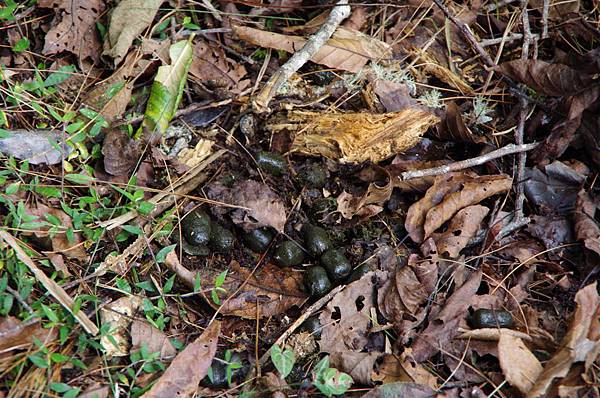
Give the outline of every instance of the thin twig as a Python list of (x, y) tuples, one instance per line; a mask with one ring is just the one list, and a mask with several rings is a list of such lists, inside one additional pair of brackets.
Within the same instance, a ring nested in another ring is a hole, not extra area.
[(331, 11), (325, 22), (316, 33), (310, 36), (302, 48), (293, 54), (291, 58), (274, 73), (267, 82), (259, 94), (253, 99), (252, 104), (254, 111), (258, 113), (267, 113), (270, 111), (269, 106), (270, 101), (277, 93), (282, 86), (289, 80), (291, 76), (310, 60), (329, 39), (340, 24), (345, 19), (350, 15), (351, 8), (348, 4), (348, 0), (340, 0)]
[(548, 38), (548, 28), (549, 6), (549, 0), (543, 0), (542, 11), (542, 19), (541, 23), (542, 25), (542, 33), (541, 38), (544, 39)]
[[(519, 33), (513, 33), (505, 37), (501, 37), (490, 39), (485, 39), (480, 41), (480, 45), (483, 47), (486, 47), (499, 44), (503, 42), (506, 43), (514, 41), (523, 39), (523, 34)], [(530, 36), (534, 39), (537, 39), (539, 37), (537, 34), (533, 34)]]
[(477, 40), (468, 26), (464, 23), (456, 18), (447, 7), (443, 4), (442, 0), (433, 0), (435, 4), (439, 7), (446, 16), (449, 19), (459, 28), (465, 37), (469, 42), (473, 48), (480, 56), (483, 59), (487, 66), (491, 68), (497, 66), (494, 62)]
[(520, 145), (510, 144), (480, 156), (473, 158), (464, 160), (433, 168), (407, 171), (400, 174), (401, 181), (428, 176), (435, 176), (462, 170), (483, 164), (491, 160), (505, 156), (532, 150), (537, 147), (539, 143), (521, 144)]

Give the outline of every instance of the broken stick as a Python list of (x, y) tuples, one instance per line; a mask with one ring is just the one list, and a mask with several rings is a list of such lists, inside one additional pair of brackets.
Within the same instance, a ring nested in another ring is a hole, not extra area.
[(340, 0), (334, 7), (324, 23), (315, 34), (309, 37), (309, 38), (301, 49), (293, 54), (291, 58), (274, 73), (269, 79), (259, 94), (253, 99), (252, 104), (253, 108), (256, 113), (266, 113), (270, 112), (269, 103), (283, 85), (289, 80), (291, 76), (310, 60), (329, 39), (340, 24), (345, 19), (350, 15), (351, 8), (348, 4), (348, 0)]

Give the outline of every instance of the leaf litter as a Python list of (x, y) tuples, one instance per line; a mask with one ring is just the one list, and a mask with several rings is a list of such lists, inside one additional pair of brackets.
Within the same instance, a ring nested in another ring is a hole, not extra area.
[[(3, 252), (0, 258), (0, 395), (10, 396), (220, 396), (458, 396), (588, 396), (597, 385), (599, 244), (597, 168), (600, 53), (594, 25), (599, 12), (587, 2), (528, 2), (526, 10), (515, 2), (401, 2), (394, 7), (338, 1), (329, 8), (316, 1), (275, 0), (259, 4), (203, 1), (174, 4), (145, 0), (124, 0), (113, 3), (47, 0), (28, 5), (8, 1), (0, 11), (1, 37), (7, 45), (0, 53), (0, 147), (5, 166), (0, 173)], [(181, 219), (199, 209), (206, 214), (203, 232), (187, 232)], [(194, 255), (179, 246), (198, 244)]]

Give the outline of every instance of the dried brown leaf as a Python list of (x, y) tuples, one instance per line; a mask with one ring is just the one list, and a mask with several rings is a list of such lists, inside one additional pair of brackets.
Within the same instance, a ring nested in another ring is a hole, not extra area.
[(546, 396), (555, 379), (565, 377), (574, 363), (580, 362), (593, 363), (600, 347), (600, 342), (597, 334), (593, 333), (590, 337), (596, 338), (592, 341), (588, 337), (590, 331), (598, 328), (598, 318), (594, 317), (600, 304), (600, 298), (597, 291), (597, 284), (593, 283), (580, 290), (575, 297), (577, 307), (571, 319), (570, 326), (558, 349), (547, 363), (527, 395), (528, 398), (534, 398)]
[(135, 319), (132, 321), (130, 334), (131, 338), (131, 352), (139, 351), (144, 345), (149, 353), (160, 353), (160, 358), (162, 359), (172, 357), (178, 352), (167, 336), (162, 331), (145, 321)]
[(481, 223), (490, 210), (486, 206), (475, 205), (466, 207), (457, 212), (455, 216), (451, 219), (446, 232), (434, 234), (432, 236), (436, 243), (439, 253), (452, 259), (457, 258), (461, 250), (465, 248), (471, 239), (473, 239), (479, 230)]
[(367, 219), (381, 212), (383, 209), (382, 205), (389, 199), (393, 189), (392, 184), (386, 184), (385, 186), (381, 187), (375, 184), (370, 184), (367, 190), (362, 196), (354, 196), (344, 191), (337, 197), (337, 209), (345, 219), (351, 219), (356, 216), (361, 219)]
[(27, 348), (33, 344), (35, 338), (40, 339), (45, 345), (51, 342), (57, 337), (55, 329), (43, 329), (39, 322), (22, 322), (11, 316), (0, 318), (0, 354), (5, 353), (12, 350), (23, 349)]
[(355, 381), (365, 384), (370, 384), (373, 365), (381, 353), (375, 352), (362, 352), (367, 344), (371, 322), (370, 317), (370, 310), (376, 305), (374, 295), (377, 276), (384, 274), (373, 272), (352, 283), (333, 297), (321, 314), (319, 319), (323, 326), (320, 344), (321, 351), (331, 354), (332, 366), (350, 374)]
[(227, 57), (222, 47), (218, 47), (205, 40), (198, 39), (194, 45), (194, 58), (190, 67), (189, 72), (190, 76), (199, 80), (204, 84), (211, 88), (218, 88), (236, 93), (240, 93), (250, 85), (250, 80), (243, 78), (248, 74), (245, 68), (242, 64), (238, 63)]
[(600, 87), (596, 85), (586, 90), (567, 98), (564, 105), (567, 115), (565, 119), (555, 124), (550, 133), (538, 147), (532, 152), (531, 157), (536, 163), (546, 164), (563, 154), (574, 138), (576, 132), (582, 123), (583, 112), (591, 106), (600, 96)]
[[(215, 308), (220, 308), (220, 314), (238, 316), (247, 319), (256, 319), (258, 304), (260, 317), (271, 317), (285, 312), (293, 306), (301, 306), (308, 298), (303, 291), (302, 274), (289, 268), (281, 268), (269, 263), (265, 264), (252, 274), (249, 268), (241, 267), (238, 262), (232, 261), (225, 281), (221, 287), (227, 292), (220, 294), (222, 306), (215, 304), (209, 295), (205, 295), (206, 301)], [(222, 271), (205, 268), (199, 271), (200, 279), (205, 282), (202, 286), (211, 286)]]
[(437, 378), (429, 372), (421, 365), (417, 363), (411, 358), (410, 354), (412, 350), (408, 347), (401, 355), (387, 354), (384, 356), (382, 361), (374, 372), (372, 377), (373, 381), (380, 381), (384, 384), (399, 382), (414, 382), (434, 389), (438, 389)]
[(588, 89), (594, 81), (594, 77), (582, 73), (566, 65), (555, 63), (549, 63), (544, 61), (528, 59), (529, 60), (514, 60), (500, 64), (497, 68), (500, 72), (518, 81), (527, 85), (537, 91), (546, 95), (555, 96), (568, 96), (577, 94), (582, 91)]
[(124, 58), (133, 42), (152, 22), (163, 0), (122, 0), (113, 11), (111, 15), (108, 32), (107, 39), (104, 46), (104, 54), (114, 58), (115, 65), (119, 63)]
[(102, 153), (104, 156), (104, 168), (107, 173), (114, 176), (121, 176), (130, 174), (133, 170), (138, 162), (142, 152), (139, 140), (135, 140), (131, 138), (124, 132), (119, 129), (111, 129), (106, 135), (102, 147)]
[(574, 221), (574, 226), (576, 237), (579, 240), (583, 241), (586, 248), (600, 255), (600, 228), (595, 220), (595, 215), (597, 208), (589, 195), (585, 190), (581, 190), (578, 195), (575, 206)]
[(39, 0), (38, 5), (44, 8), (53, 8), (57, 11), (51, 28), (46, 34), (44, 47), (42, 51), (45, 55), (56, 54), (65, 51), (72, 53), (81, 61), (90, 58), (95, 61), (99, 61), (101, 47), (97, 30), (96, 25), (104, 11), (105, 7), (105, 3), (100, 0)]
[(424, 226), (425, 237), (429, 236), (451, 218), (453, 217), (456, 212), (462, 208), (476, 204), (485, 199), (492, 196), (509, 190), (512, 185), (512, 179), (505, 175), (494, 175), (490, 176), (481, 176), (474, 179), (463, 184), (460, 190), (446, 195), (441, 203), (437, 205), (427, 212), (425, 219)]
[(179, 398), (183, 398), (192, 397), (195, 393), (201, 380), (206, 376), (210, 367), (216, 352), (218, 339), (221, 331), (221, 326), (219, 321), (213, 321), (206, 329), (202, 335), (178, 354), (167, 369), (149, 391), (142, 396), (144, 398), (170, 398), (175, 396)]
[(481, 270), (471, 275), (471, 277), (448, 298), (442, 309), (430, 322), (428, 326), (416, 339), (413, 345), (413, 356), (417, 362), (422, 362), (426, 360), (436, 353), (458, 334), (458, 325), (462, 319), (466, 317), (467, 310), (473, 297), (480, 286), (482, 275)]
[(474, 175), (469, 173), (457, 172), (455, 173), (450, 173), (436, 177), (432, 186), (428, 189), (423, 198), (411, 205), (408, 210), (405, 222), (405, 227), (412, 240), (417, 243), (421, 243), (425, 237), (425, 233), (423, 227), (427, 214), (431, 209), (443, 201), (448, 194), (459, 191), (464, 183), (473, 179)]
[(134, 296), (125, 296), (109, 303), (100, 310), (101, 325), (109, 325), (109, 333), (101, 337), (100, 343), (104, 348), (106, 355), (119, 357), (128, 355), (130, 346), (130, 337), (128, 327), (132, 321), (132, 317), (142, 303), (141, 298)]
[[(339, 27), (325, 45), (312, 57), (311, 61), (328, 67), (340, 69), (355, 73), (359, 72), (369, 60), (377, 60), (390, 58), (391, 48), (386, 43), (357, 31), (343, 27)], [(252, 28), (233, 25), (233, 31), (239, 38), (254, 45), (281, 50), (294, 53), (304, 46), (306, 39), (300, 36), (285, 35)]]
[(374, 388), (362, 396), (361, 398), (379, 398), (396, 397), (427, 398), (433, 398), (438, 396), (436, 391), (427, 386), (416, 383), (408, 382), (393, 382), (395, 383), (384, 384)]
[(483, 137), (473, 134), (464, 122), (461, 112), (455, 102), (451, 101), (446, 103), (445, 124), (446, 129), (438, 129), (436, 136), (442, 139), (446, 139), (450, 141), (470, 143), (483, 143), (486, 141)]
[(531, 388), (534, 382), (542, 371), (542, 366), (533, 353), (529, 350), (521, 339), (509, 333), (500, 333), (498, 344), (498, 357), (500, 365), (506, 379), (510, 384), (518, 389), (521, 393), (526, 394)]
[(408, 108), (419, 107), (418, 102), (410, 96), (409, 89), (406, 84), (382, 79), (375, 79), (372, 83), (373, 92), (376, 94), (379, 100), (387, 112), (396, 112)]
[(438, 117), (429, 111), (417, 108), (408, 108), (399, 112), (382, 114), (357, 113), (337, 114), (327, 114), (307, 112), (295, 112), (291, 115), (290, 120), (299, 124), (292, 145), (291, 151), (312, 155), (319, 155), (344, 162), (356, 163), (370, 161), (375, 163), (388, 158), (415, 145), (426, 130), (438, 122)]
[(279, 196), (272, 191), (267, 185), (251, 180), (244, 180), (234, 185), (234, 188), (228, 188), (219, 183), (209, 186), (208, 195), (211, 199), (237, 206), (243, 207), (245, 209), (236, 209), (231, 212), (231, 217), (233, 222), (241, 226), (247, 231), (261, 227), (268, 226), (275, 228), (278, 232), (283, 232), (286, 220), (285, 207)]

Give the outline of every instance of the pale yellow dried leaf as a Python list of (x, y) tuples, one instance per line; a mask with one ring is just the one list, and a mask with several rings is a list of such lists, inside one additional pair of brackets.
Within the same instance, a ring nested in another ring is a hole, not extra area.
[(418, 108), (408, 108), (401, 111), (382, 114), (360, 113), (332, 114), (323, 114), (308, 112), (294, 112), (292, 117), (303, 127), (296, 133), (292, 144), (291, 151), (312, 155), (318, 155), (348, 163), (358, 163), (367, 161), (378, 162), (410, 148), (418, 142), (422, 134), (430, 127), (439, 122), (439, 118), (429, 111)]
[(100, 343), (105, 348), (105, 354), (109, 357), (116, 356), (114, 357), (127, 356), (129, 353), (129, 334), (128, 327), (131, 322), (132, 316), (137, 309), (141, 304), (141, 299), (135, 296), (127, 296), (116, 300), (108, 304), (100, 310), (101, 325), (109, 324), (110, 326), (108, 334), (101, 337)]
[[(339, 27), (334, 33), (331, 39), (312, 57), (310, 61), (330, 67), (344, 70), (355, 73), (359, 72), (369, 60), (377, 60), (386, 59), (391, 56), (391, 46), (377, 39), (352, 29)], [(280, 50), (292, 53), (296, 52), (304, 46), (306, 39), (300, 36), (287, 35), (234, 25), (232, 30), (242, 40), (258, 46)]]
[(536, 357), (525, 345), (521, 339), (511, 334), (501, 332), (498, 343), (498, 354), (500, 365), (506, 379), (512, 386), (517, 388), (521, 393), (526, 394), (532, 387), (542, 370), (542, 366)]
[(209, 156), (212, 152), (212, 147), (215, 142), (210, 140), (204, 139), (200, 139), (194, 148), (185, 148), (180, 152), (178, 156), (180, 162), (190, 167), (194, 167), (200, 163)]

